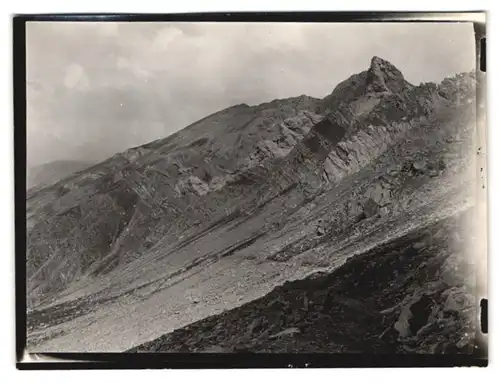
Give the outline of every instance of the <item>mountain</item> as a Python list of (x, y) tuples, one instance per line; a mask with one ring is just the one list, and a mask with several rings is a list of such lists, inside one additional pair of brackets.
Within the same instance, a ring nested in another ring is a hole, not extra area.
[(28, 168), (27, 175), (27, 188), (30, 189), (39, 186), (43, 187), (54, 183), (65, 177), (82, 170), (91, 166), (90, 163), (79, 161), (59, 160), (61, 161), (55, 161), (39, 165)]
[[(242, 104), (217, 112), (168, 137), (120, 153), (99, 164), (30, 194), (27, 200), (28, 341), (31, 351), (207, 351), (214, 350), (281, 351), (286, 350), (329, 351), (468, 352), (474, 345), (475, 282), (466, 255), (471, 246), (469, 220), (475, 208), (474, 190), (475, 74), (459, 74), (442, 82), (411, 85), (391, 63), (374, 56), (367, 70), (345, 80), (323, 99), (302, 96), (251, 106)], [(446, 337), (440, 329), (444, 322), (449, 329)]]

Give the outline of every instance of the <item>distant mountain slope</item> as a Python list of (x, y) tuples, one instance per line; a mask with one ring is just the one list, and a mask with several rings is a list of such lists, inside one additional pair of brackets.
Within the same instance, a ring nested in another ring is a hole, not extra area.
[(67, 176), (91, 166), (93, 164), (80, 161), (59, 160), (39, 165), (27, 169), (27, 188), (30, 189), (39, 186), (48, 186), (62, 179)]
[[(473, 155), (475, 81), (474, 74), (460, 74), (437, 84), (411, 85), (391, 63), (374, 56), (367, 71), (351, 76), (323, 99), (301, 96), (254, 106), (238, 105), (215, 113), (170, 136), (124, 152), (50, 186), (33, 191), (27, 198), (27, 265), (30, 344), (38, 350), (122, 351), (189, 324), (262, 297), (287, 280), (304, 278), (308, 273), (342, 264), (346, 258), (470, 207), (475, 173)], [(402, 296), (414, 293), (406, 290), (398, 293)]]

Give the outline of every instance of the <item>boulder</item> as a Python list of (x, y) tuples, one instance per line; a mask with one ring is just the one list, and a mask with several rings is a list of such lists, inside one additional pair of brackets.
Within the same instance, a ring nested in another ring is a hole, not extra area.
[(433, 311), (434, 302), (431, 297), (425, 294), (416, 294), (409, 299), (402, 309), (398, 319), (394, 324), (394, 328), (399, 334), (400, 339), (416, 335), (418, 332), (429, 324), (429, 319)]
[(399, 316), (397, 321), (394, 324), (394, 328), (398, 333), (400, 338), (405, 338), (411, 335), (409, 323), (410, 318), (411, 320), (412, 314), (410, 308), (406, 305), (401, 312)]
[(371, 198), (376, 204), (380, 206), (384, 206), (390, 203), (391, 197), (391, 191), (388, 183), (384, 182), (377, 182), (375, 185), (368, 189), (364, 196), (367, 198)]
[(384, 206), (380, 208), (379, 214), (382, 216), (386, 216), (390, 214), (390, 210), (389, 206)]
[(213, 346), (208, 346), (208, 347), (198, 352), (205, 353), (227, 353), (231, 352), (221, 346), (217, 345), (211, 345)]
[(270, 339), (274, 339), (280, 337), (289, 335), (293, 335), (301, 332), (300, 331), (298, 328), (294, 327), (292, 327), (277, 333), (270, 336), (269, 337)]
[(445, 170), (447, 166), (445, 161), (444, 158), (440, 158), (438, 162), (438, 169), (441, 170)]
[(363, 213), (363, 209), (362, 204), (361, 204), (356, 200), (349, 200), (346, 205), (347, 213), (349, 217), (356, 217)]
[(400, 165), (393, 165), (387, 169), (387, 174), (393, 177), (398, 175), (401, 172), (402, 168)]
[(373, 216), (377, 214), (379, 210), (379, 205), (371, 198), (369, 198), (364, 202), (363, 207), (363, 214), (364, 218), (368, 218)]
[(413, 162), (412, 167), (413, 170), (417, 172), (422, 173), (424, 172), (426, 167), (426, 163), (425, 160), (421, 160)]
[(446, 298), (443, 308), (443, 312), (451, 312), (460, 313), (468, 309), (472, 308), (475, 300), (473, 296), (469, 294), (462, 288), (456, 287), (452, 287), (444, 292), (443, 294)]

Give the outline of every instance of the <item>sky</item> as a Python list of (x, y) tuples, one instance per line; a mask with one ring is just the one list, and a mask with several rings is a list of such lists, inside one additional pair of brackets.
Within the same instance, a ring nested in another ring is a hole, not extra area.
[(254, 105), (280, 98), (304, 95), (323, 98), (339, 83), (351, 75), (367, 69), (373, 56), (378, 56), (393, 63), (410, 83), (437, 82), (456, 73), (473, 70), (475, 58), (473, 25), (469, 23), (374, 23), (370, 24), (294, 23), (202, 23), (30, 22), (27, 26), (27, 137), (28, 167), (59, 160), (72, 160), (96, 163), (116, 153), (169, 135), (205, 116), (230, 106), (243, 103)]

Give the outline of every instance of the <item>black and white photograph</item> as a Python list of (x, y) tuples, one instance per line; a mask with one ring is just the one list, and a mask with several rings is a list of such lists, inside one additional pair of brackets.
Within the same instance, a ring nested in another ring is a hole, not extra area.
[(222, 354), (269, 355), (346, 355), (363, 364), (358, 355), (389, 355), (463, 358), (474, 365), (487, 363), (487, 332), (484, 321), (487, 299), (486, 97), (481, 55), (485, 32), (472, 21), (485, 19), (480, 12), (471, 19), (361, 22), (238, 21), (80, 20), (30, 20), (25, 22), (25, 138), (25, 170), (26, 200), (22, 258), (25, 298), (25, 355), (119, 353), (136, 356), (194, 354), (225, 358)]

